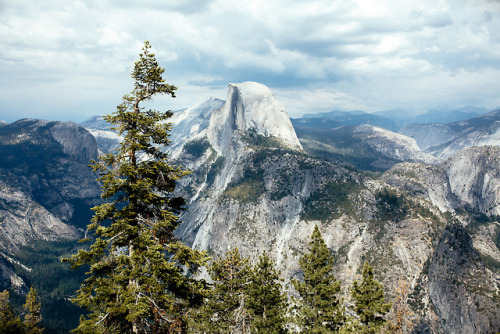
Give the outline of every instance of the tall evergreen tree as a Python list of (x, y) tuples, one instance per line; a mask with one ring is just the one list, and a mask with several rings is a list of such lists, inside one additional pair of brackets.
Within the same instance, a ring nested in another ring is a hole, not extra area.
[(41, 320), (41, 304), (38, 299), (38, 295), (35, 288), (31, 287), (26, 297), (26, 301), (23, 307), (24, 309), (24, 318), (23, 322), (26, 329), (26, 334), (41, 334), (44, 330), (38, 326)]
[(279, 274), (274, 267), (274, 263), (264, 251), (258, 261), (252, 269), (250, 276), (250, 281), (246, 290), (247, 297), (245, 302), (251, 318), (251, 333), (274, 334), (286, 333), (286, 322), (287, 302), (280, 283)]
[(359, 321), (362, 327), (362, 333), (368, 333), (373, 334), (380, 330), (388, 321), (383, 317), (390, 311), (391, 304), (386, 302), (382, 284), (376, 281), (373, 274), (373, 267), (367, 262), (365, 262), (362, 273), (362, 282), (354, 281), (351, 291), (351, 296), (353, 297), (355, 304), (355, 311), (358, 316)]
[(210, 294), (194, 319), (198, 332), (215, 333), (225, 334), (230, 333), (247, 333), (250, 328), (248, 314), (245, 304), (245, 295), (244, 293), (248, 283), (250, 270), (249, 259), (241, 257), (237, 248), (227, 252), (224, 258), (219, 259), (211, 264), (209, 271), (214, 284)]
[(343, 325), (344, 319), (344, 315), (343, 308), (338, 296), (340, 289), (340, 282), (333, 276), (333, 258), (330, 254), (319, 229), (316, 225), (309, 244), (309, 253), (304, 254), (299, 261), (299, 263), (304, 275), (304, 281), (292, 280), (292, 283), (301, 298), (299, 305), (298, 312), (299, 324), (306, 333), (332, 333), (336, 331)]
[(88, 276), (78, 291), (74, 302), (89, 311), (88, 317), (82, 319), (75, 333), (99, 332), (136, 333), (174, 333), (184, 331), (185, 323), (184, 315), (188, 306), (201, 301), (206, 291), (204, 282), (192, 279), (189, 274), (196, 272), (200, 266), (205, 264), (207, 257), (205, 253), (192, 250), (177, 239), (173, 233), (179, 223), (177, 216), (186, 202), (181, 198), (173, 196), (177, 180), (188, 173), (178, 167), (170, 165), (166, 160), (168, 155), (160, 149), (169, 143), (168, 135), (172, 125), (166, 122), (172, 113), (145, 109), (144, 104), (158, 94), (166, 94), (175, 97), (176, 86), (166, 84), (162, 76), (165, 69), (159, 66), (149, 43), (145, 42), (143, 49), (131, 75), (135, 82), (133, 91), (124, 97), (116, 112), (104, 118), (124, 138), (115, 153), (100, 156), (98, 161), (93, 163), (93, 169), (100, 172), (99, 180), (102, 184), (102, 197), (109, 201), (94, 208), (95, 214), (87, 231), (92, 235), (93, 243), (88, 250), (80, 250), (68, 260), (74, 268), (90, 264)]

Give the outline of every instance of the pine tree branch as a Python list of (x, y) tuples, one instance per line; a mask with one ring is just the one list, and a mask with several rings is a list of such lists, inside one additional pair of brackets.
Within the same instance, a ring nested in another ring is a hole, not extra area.
[(175, 320), (171, 320), (165, 317), (163, 314), (167, 314), (167, 312), (163, 309), (159, 307), (153, 299), (141, 292), (139, 292), (137, 296), (137, 298), (140, 298), (142, 296), (149, 300), (153, 305), (159, 312), (160, 317), (164, 320), (170, 323), (174, 323), (176, 322)]
[(97, 326), (102, 322), (108, 317), (109, 313), (107, 313), (100, 321), (95, 324), (95, 326)]

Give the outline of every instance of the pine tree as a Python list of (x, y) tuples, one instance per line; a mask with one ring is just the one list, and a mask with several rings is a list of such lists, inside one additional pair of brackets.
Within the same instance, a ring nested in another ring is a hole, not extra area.
[(336, 331), (343, 325), (344, 319), (344, 314), (341, 302), (338, 297), (340, 290), (340, 282), (333, 276), (333, 258), (330, 254), (318, 227), (316, 226), (311, 236), (311, 240), (309, 244), (310, 251), (300, 258), (299, 263), (304, 275), (304, 281), (292, 280), (292, 283), (301, 298), (298, 311), (299, 324), (306, 333), (331, 333)]
[(26, 297), (26, 302), (23, 307), (24, 309), (24, 320), (23, 322), (26, 329), (26, 334), (41, 334), (44, 330), (38, 326), (41, 320), (41, 314), (40, 312), (41, 308), (41, 304), (38, 299), (38, 295), (35, 288), (31, 287), (29, 292)]
[(225, 257), (213, 262), (209, 269), (211, 277), (214, 282), (213, 288), (205, 303), (200, 309), (194, 320), (197, 324), (198, 332), (215, 333), (247, 333), (249, 328), (249, 320), (244, 301), (245, 297), (244, 293), (249, 279), (250, 268), (248, 263), (250, 259), (241, 257), (237, 248), (226, 252)]
[(192, 250), (177, 239), (174, 232), (179, 223), (177, 216), (181, 211), (185, 203), (184, 199), (173, 196), (177, 180), (188, 173), (167, 163), (167, 154), (160, 149), (169, 144), (168, 135), (172, 125), (166, 122), (172, 114), (169, 110), (164, 113), (153, 110), (146, 110), (143, 104), (159, 93), (175, 97), (176, 87), (165, 83), (162, 77), (165, 69), (159, 66), (149, 43), (145, 42), (143, 49), (131, 75), (135, 82), (133, 91), (124, 97), (116, 112), (104, 117), (124, 139), (114, 154), (107, 154), (99, 157), (99, 161), (93, 163), (93, 169), (100, 172), (99, 180), (102, 184), (102, 197), (109, 201), (92, 209), (96, 211), (87, 232), (92, 235), (93, 243), (88, 250), (80, 250), (68, 260), (74, 268), (90, 264), (88, 276), (77, 293), (75, 303), (89, 311), (88, 317), (82, 319), (75, 333), (101, 332), (114, 333), (172, 333), (184, 331), (186, 309), (191, 305), (201, 301), (206, 291), (205, 283), (189, 277), (207, 261), (206, 253)]
[(23, 324), (20, 318), (16, 316), (10, 305), (9, 298), (9, 292), (6, 290), (0, 293), (0, 333), (5, 334), (21, 334), (25, 333)]
[(250, 281), (246, 290), (247, 297), (245, 302), (251, 318), (251, 333), (275, 334), (286, 333), (286, 316), (287, 306), (286, 297), (283, 293), (279, 278), (279, 274), (274, 267), (274, 264), (264, 251), (258, 261), (252, 269), (250, 276)]
[(373, 274), (373, 267), (367, 262), (365, 262), (362, 273), (362, 282), (354, 281), (351, 291), (351, 296), (353, 297), (355, 304), (355, 311), (362, 326), (362, 333), (376, 333), (388, 322), (383, 316), (388, 313), (391, 307), (391, 304), (385, 301), (384, 293), (382, 284), (376, 281)]

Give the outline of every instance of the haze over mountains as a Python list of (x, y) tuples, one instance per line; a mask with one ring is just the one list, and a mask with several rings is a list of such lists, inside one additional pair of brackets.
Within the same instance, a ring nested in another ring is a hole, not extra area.
[[(265, 249), (276, 262), (286, 282), (301, 275), (298, 260), (305, 251), (312, 229), (318, 225), (335, 260), (335, 274), (343, 284), (343, 293), (347, 296), (349, 284), (359, 277), (359, 269), (365, 259), (372, 262), (391, 299), (399, 278), (410, 283), (411, 292), (408, 302), (416, 316), (414, 333), (487, 333), (500, 331), (500, 230), (498, 219), (500, 212), (500, 150), (498, 136), (499, 111), (445, 124), (405, 125), (399, 133), (395, 132), (399, 120), (388, 121), (386, 115), (336, 112), (290, 120), (282, 105), (266, 86), (252, 82), (229, 85), (226, 101), (210, 98), (190, 108), (176, 112), (173, 117), (172, 145), (167, 148), (173, 161), (190, 169), (192, 173), (180, 181), (178, 191), (189, 203), (177, 233), (180, 238), (195, 248), (209, 251), (212, 256), (223, 255), (229, 248), (238, 247), (243, 255), (253, 257)], [(23, 259), (17, 256), (16, 248), (40, 240), (76, 239), (82, 232), (83, 221), (74, 220), (81, 209), (99, 201), (98, 186), (85, 164), (99, 152), (113, 150), (120, 138), (98, 117), (81, 124), (87, 129), (71, 123), (24, 120), (0, 127), (0, 146), (9, 165), (2, 168), (1, 193), (2, 234), (7, 236), (13, 228), (23, 231), (23, 240), (12, 238), (0, 239), (2, 259), (0, 266), (2, 275), (10, 280), (8, 285), (21, 291), (28, 282), (22, 282)], [(30, 212), (43, 210), (51, 225)]]
[(412, 111), (401, 109), (395, 109), (368, 113), (361, 110), (343, 111), (335, 111), (313, 114), (311, 113), (303, 115), (301, 119), (295, 119), (296, 122), (300, 122), (301, 126), (313, 126), (314, 124), (328, 126), (335, 124), (340, 125), (355, 125), (368, 124), (384, 128), (393, 131), (398, 131), (404, 126), (411, 123), (421, 124), (430, 123), (447, 123), (465, 120), (476, 117), (491, 111), (485, 108), (467, 106), (451, 110), (447, 110), (433, 109), (423, 113), (416, 114)]

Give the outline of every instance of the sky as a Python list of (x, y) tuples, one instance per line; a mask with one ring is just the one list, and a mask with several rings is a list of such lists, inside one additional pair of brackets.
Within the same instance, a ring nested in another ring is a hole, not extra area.
[(402, 109), (421, 112), (431, 109), (449, 110), (468, 105), (493, 109), (500, 107), (500, 0), (238, 0), (140, 0), (0, 0), (0, 119), (10, 122), (23, 118), (30, 118), (82, 122), (90, 117), (114, 112), (122, 97), (131, 91), (133, 84), (130, 73), (145, 40), (149, 40), (160, 64), (166, 68), (165, 81), (178, 87), (177, 98), (161, 97), (155, 99), (154, 106), (160, 110), (176, 110), (194, 105), (212, 96), (225, 100), (229, 83), (255, 81), (267, 85), (282, 103), (291, 117), (334, 110), (363, 110), (369, 112), (394, 109)]

